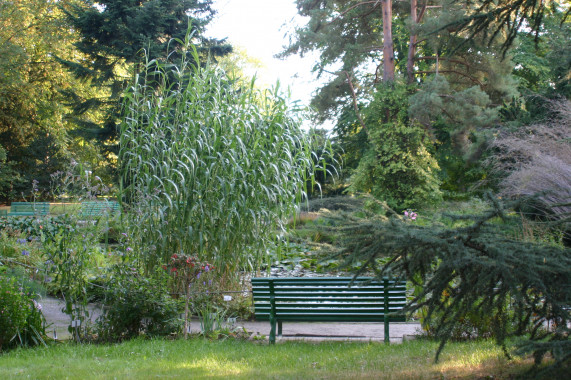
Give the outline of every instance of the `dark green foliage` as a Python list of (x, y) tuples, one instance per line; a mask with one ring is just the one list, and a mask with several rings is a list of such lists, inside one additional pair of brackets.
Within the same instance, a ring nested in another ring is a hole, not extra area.
[[(442, 29), (454, 30), (457, 33), (467, 32), (469, 37), (464, 39), (468, 41), (479, 35), (490, 45), (499, 40), (501, 41), (501, 52), (505, 55), (507, 51), (512, 45), (519, 34), (522, 25), (526, 25), (535, 34), (536, 38), (540, 35), (543, 20), (546, 14), (549, 10), (545, 2), (538, 0), (482, 0), (476, 3), (474, 12), (454, 21), (442, 26)], [(453, 0), (449, 3), (465, 6), (466, 0)]]
[(104, 302), (105, 311), (98, 321), (96, 328), (99, 340), (109, 342), (126, 340), (142, 335), (147, 337), (160, 336), (168, 336), (180, 332), (182, 327), (182, 321), (179, 317), (181, 310), (181, 305), (171, 298), (168, 291), (168, 276), (159, 270), (149, 277), (142, 276), (133, 268), (118, 264), (109, 271), (109, 280)]
[[(571, 249), (553, 245), (527, 242), (514, 237), (521, 226), (521, 216), (510, 211), (525, 201), (503, 205), (489, 195), (490, 209), (478, 215), (443, 215), (455, 222), (454, 227), (448, 228), (439, 223), (423, 224), (395, 215), (389, 219), (372, 215), (364, 219), (342, 215), (347, 225), (336, 229), (345, 236), (339, 243), (343, 248), (338, 255), (346, 258), (345, 266), (358, 262), (365, 263), (356, 274), (372, 269), (378, 276), (385, 275), (404, 276), (419, 288), (406, 310), (411, 313), (424, 309), (426, 323), (437, 322), (434, 332), (442, 341), (436, 357), (466, 317), (490, 321), (490, 329), (497, 342), (505, 348), (506, 339), (511, 336), (528, 336), (527, 343), (521, 348), (533, 352), (540, 360), (546, 352), (551, 352), (558, 366), (571, 358), (571, 346), (569, 342), (569, 331), (571, 296)], [(546, 323), (557, 328), (545, 330)], [(387, 257), (391, 260), (383, 265)]]
[[(73, 91), (68, 91), (67, 95), (73, 105), (78, 128), (76, 132), (84, 137), (97, 140), (102, 143), (101, 148), (108, 152), (116, 150), (117, 122), (120, 113), (122, 93), (129, 83), (128, 71), (135, 66), (135, 71), (144, 64), (146, 56), (149, 60), (175, 61), (180, 58), (181, 48), (174, 39), (183, 40), (188, 31), (192, 34), (202, 55), (220, 56), (230, 52), (231, 48), (221, 40), (209, 39), (204, 36), (205, 28), (214, 15), (210, 0), (84, 0), (82, 5), (77, 4), (67, 7), (65, 11), (70, 23), (81, 35), (81, 39), (74, 46), (88, 58), (80, 62), (62, 59), (58, 60), (79, 78), (90, 81), (93, 86), (108, 88), (108, 97), (83, 97)], [(90, 121), (82, 116), (90, 109), (97, 109), (104, 112), (104, 120)]]
[(408, 93), (406, 87), (399, 85), (393, 86), (379, 87), (374, 99), (365, 111), (366, 117), (365, 122), (368, 128), (369, 146), (353, 176), (350, 190), (370, 193), (390, 206), (399, 210), (434, 202), (441, 199), (437, 174), (439, 169), (438, 165), (430, 153), (431, 143), (426, 130), (408, 116)]
[[(569, 100), (571, 93), (571, 16), (565, 20), (563, 15), (560, 11), (555, 10), (545, 16), (539, 39), (535, 39), (529, 35), (525, 34), (518, 38), (519, 43), (512, 53), (515, 66), (513, 73), (519, 80), (519, 86), (525, 95), (539, 94), (551, 98), (563, 96)], [(535, 96), (526, 99), (527, 107), (535, 118), (544, 116), (542, 104), (534, 107)]]
[(76, 228), (73, 224), (70, 216), (66, 214), (55, 216), (45, 216), (41, 218), (31, 217), (33, 216), (15, 217), (0, 217), (0, 232), (4, 232), (8, 236), (15, 237), (24, 236), (28, 239), (33, 239), (52, 240), (60, 230), (71, 231), (75, 230)]

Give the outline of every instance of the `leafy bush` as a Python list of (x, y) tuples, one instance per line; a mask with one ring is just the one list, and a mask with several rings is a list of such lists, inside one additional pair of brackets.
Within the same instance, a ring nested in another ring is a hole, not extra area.
[(33, 297), (25, 292), (15, 278), (2, 276), (0, 279), (0, 351), (19, 346), (34, 346), (40, 344), (45, 344), (44, 340), (46, 336), (45, 327), (45, 320), (38, 305), (33, 299)]
[(120, 341), (133, 338), (141, 335), (149, 337), (158, 336), (168, 336), (182, 331), (182, 321), (179, 317), (181, 310), (181, 305), (170, 297), (168, 287), (168, 276), (161, 272), (154, 273), (152, 277), (143, 277), (136, 269), (123, 265), (117, 265), (110, 270), (110, 277), (104, 303), (104, 312), (97, 322), (96, 329), (99, 341)]
[(5, 217), (0, 217), (0, 230), (10, 237), (17, 237), (24, 236), (29, 239), (38, 238), (49, 240), (53, 239), (60, 229), (73, 230), (75, 225), (69, 215), (63, 214), (62, 215), (37, 217), (33, 216)]
[[(479, 310), (483, 300), (481, 299), (473, 303), (471, 307), (466, 310), (456, 310), (453, 312), (458, 314), (457, 323), (453, 325), (448, 333), (450, 340), (457, 341), (478, 338), (496, 338), (494, 328), (496, 324), (491, 314), (480, 313)], [(446, 321), (446, 313), (441, 310), (435, 311), (429, 316), (425, 309), (419, 310), (420, 321), (423, 329), (427, 336), (435, 338), (439, 338), (439, 326)], [(446, 290), (442, 296), (444, 302), (448, 304), (448, 308), (450, 308), (449, 295)], [(506, 304), (505, 314), (511, 312)], [(517, 328), (513, 325), (510, 334)]]

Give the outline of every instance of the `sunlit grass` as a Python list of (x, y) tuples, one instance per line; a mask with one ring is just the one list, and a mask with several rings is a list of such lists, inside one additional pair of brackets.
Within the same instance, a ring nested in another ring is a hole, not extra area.
[(62, 344), (50, 347), (14, 351), (0, 356), (0, 378), (67, 378), (71, 379), (150, 378), (274, 378), (278, 379), (301, 378), (320, 378), (335, 379), (358, 378), (394, 379), (458, 378), (474, 379), (489, 376), (504, 378), (523, 373), (532, 366), (531, 360), (517, 359), (510, 361), (503, 356), (500, 348), (489, 342), (450, 343), (446, 348), (438, 364), (433, 361), (438, 343), (423, 340), (391, 345), (372, 343), (327, 342), (321, 343), (290, 342), (269, 346), (265, 343), (257, 343), (242, 341), (210, 341), (199, 339), (170, 341), (164, 340), (137, 340), (115, 345), (84, 345)]

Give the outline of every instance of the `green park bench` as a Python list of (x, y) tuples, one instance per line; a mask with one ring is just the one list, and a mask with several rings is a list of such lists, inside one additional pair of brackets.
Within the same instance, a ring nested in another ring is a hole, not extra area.
[(276, 331), (276, 322), (278, 326), (277, 335), (282, 336), (282, 322), (384, 322), (384, 342), (389, 343), (389, 322), (405, 322), (405, 317), (402, 310), (406, 303), (406, 282), (386, 279), (380, 281), (369, 278), (358, 278), (350, 285), (353, 277), (299, 278), (271, 278), (255, 278), (251, 279), (256, 320), (269, 321), (271, 326), (269, 339), (270, 343), (275, 343)]
[(48, 215), (50, 210), (50, 202), (12, 202), (10, 206), (10, 211), (7, 216), (41, 216)]
[(93, 218), (97, 218), (106, 215), (110, 216), (120, 211), (119, 203), (115, 201), (88, 201), (86, 202), (81, 202), (80, 215), (82, 217)]

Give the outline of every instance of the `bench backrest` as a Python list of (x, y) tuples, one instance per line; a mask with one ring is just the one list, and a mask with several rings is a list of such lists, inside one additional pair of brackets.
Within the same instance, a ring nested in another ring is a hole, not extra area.
[(119, 203), (115, 201), (89, 201), (87, 202), (82, 202), (81, 205), (80, 215), (84, 217), (97, 217), (105, 215), (111, 215), (119, 211)]
[(10, 214), (17, 215), (45, 215), (49, 214), (50, 206), (50, 202), (12, 202), (10, 206)]
[(353, 277), (331, 278), (255, 278), (251, 279), (252, 285), (256, 320), (269, 320), (273, 301), (275, 305), (275, 314), (278, 321), (337, 321), (360, 322), (405, 321), (401, 312), (406, 303), (406, 283), (387, 279), (379, 281), (368, 278), (359, 278), (351, 283)]

